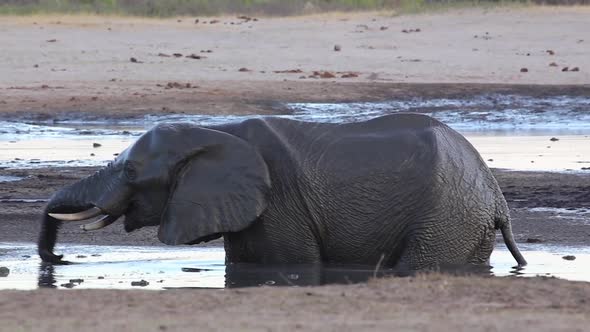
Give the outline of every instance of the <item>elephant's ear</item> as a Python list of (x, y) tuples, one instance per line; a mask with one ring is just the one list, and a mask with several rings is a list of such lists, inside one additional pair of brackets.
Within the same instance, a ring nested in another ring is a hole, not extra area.
[(175, 180), (171, 190), (168, 202), (163, 213), (158, 235), (160, 241), (169, 245), (195, 243), (209, 239), (221, 233), (241, 231), (251, 225), (263, 212), (267, 204), (266, 198), (270, 187), (270, 179), (267, 166), (260, 154), (249, 144), (235, 136), (207, 129), (200, 129), (202, 134), (197, 139), (203, 144), (193, 149), (192, 156), (186, 158), (172, 175)]

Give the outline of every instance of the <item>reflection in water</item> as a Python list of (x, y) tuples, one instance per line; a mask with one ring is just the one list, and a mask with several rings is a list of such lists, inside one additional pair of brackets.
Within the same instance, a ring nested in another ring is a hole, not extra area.
[(46, 263), (42, 262), (39, 267), (38, 288), (57, 288), (56, 284), (56, 280), (54, 275), (55, 271), (54, 265), (50, 263)]

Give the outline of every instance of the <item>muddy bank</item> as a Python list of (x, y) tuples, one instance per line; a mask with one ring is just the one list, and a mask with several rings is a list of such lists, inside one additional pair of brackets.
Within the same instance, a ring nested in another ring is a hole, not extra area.
[(467, 277), (450, 277), (442, 275), (429, 275), (420, 277), (377, 280), (367, 284), (343, 286), (281, 288), (268, 287), (231, 290), (184, 290), (157, 292), (152, 291), (76, 290), (61, 292), (42, 290), (32, 292), (2, 291), (3, 308), (0, 312), (3, 330), (69, 330), (102, 331), (106, 330), (161, 331), (177, 331), (197, 328), (206, 331), (229, 330), (272, 330), (347, 331), (363, 330), (382, 331), (400, 330), (431, 331), (450, 330), (459, 331), (490, 330), (584, 331), (590, 322), (590, 284), (543, 278), (521, 279)]
[[(573, 174), (563, 173), (510, 171), (495, 169), (494, 173), (498, 180), (510, 207), (513, 220), (513, 231), (518, 242), (535, 241), (549, 244), (574, 245), (587, 245), (590, 241), (590, 228), (588, 228), (587, 208), (590, 204), (590, 174)], [(0, 195), (0, 218), (3, 222), (0, 226), (2, 241), (25, 242), (36, 241), (38, 233), (39, 220), (45, 200), (54, 192), (65, 185), (93, 173), (97, 168), (83, 167), (33, 169), (23, 170), (0, 170), (0, 175), (21, 177), (22, 181), (2, 182), (3, 191)], [(133, 245), (159, 245), (155, 228), (146, 228), (127, 234), (120, 223), (95, 232), (84, 232), (80, 230), (77, 223), (65, 223), (60, 232), (60, 242), (68, 242), (88, 244)], [(537, 208), (556, 208), (577, 213), (559, 213), (560, 210), (533, 210)], [(211, 245), (219, 245), (221, 242), (211, 242)], [(23, 199), (41, 200), (29, 202)], [(556, 214), (560, 214), (560, 218), (556, 218)]]
[[(142, 119), (146, 114), (157, 115), (192, 114), (217, 115), (276, 115), (291, 114), (292, 110), (285, 105), (289, 103), (328, 103), (402, 101), (416, 99), (467, 99), (483, 95), (517, 95), (535, 98), (549, 98), (561, 96), (582, 97), (590, 95), (590, 85), (527, 85), (442, 83), (438, 84), (391, 83), (377, 82), (307, 82), (290, 80), (281, 81), (199, 81), (198, 88), (186, 89), (167, 89), (151, 82), (68, 82), (58, 87), (46, 85), (30, 84), (19, 86), (0, 87), (0, 91), (4, 90), (0, 100), (0, 120), (21, 121), (67, 121), (71, 119), (94, 120), (125, 120)], [(137, 91), (150, 91), (150, 93), (141, 93)]]

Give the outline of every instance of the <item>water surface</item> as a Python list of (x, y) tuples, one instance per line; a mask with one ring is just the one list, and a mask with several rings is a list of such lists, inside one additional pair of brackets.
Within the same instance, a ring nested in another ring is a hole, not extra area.
[[(278, 266), (260, 266), (247, 264), (224, 266), (224, 249), (220, 247), (207, 248), (193, 247), (154, 247), (63, 245), (56, 250), (65, 254), (67, 259), (75, 264), (57, 266), (42, 264), (36, 254), (36, 246), (32, 244), (0, 243), (0, 265), (10, 269), (10, 274), (0, 279), (0, 289), (34, 289), (39, 287), (113, 289), (132, 289), (213, 288), (255, 286), (288, 286), (319, 285), (336, 283), (341, 284), (362, 282), (372, 277), (399, 275), (400, 271), (377, 269), (373, 266), (320, 266), (300, 265)], [(491, 255), (491, 267), (484, 268), (446, 267), (445, 272), (501, 276), (531, 277), (536, 276), (556, 277), (571, 280), (590, 281), (590, 247), (547, 246), (536, 244), (520, 244), (519, 247), (530, 264), (522, 269), (514, 269), (515, 261), (502, 244)], [(569, 255), (576, 255), (574, 260), (562, 259)]]

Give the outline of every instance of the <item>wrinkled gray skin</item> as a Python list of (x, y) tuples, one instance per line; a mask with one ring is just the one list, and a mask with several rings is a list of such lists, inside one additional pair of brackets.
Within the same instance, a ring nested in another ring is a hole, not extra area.
[(142, 136), (110, 165), (87, 178), (64, 188), (53, 196), (46, 209), (38, 246), (40, 256), (45, 261), (59, 263), (62, 257), (53, 253), (59, 222), (46, 213), (71, 213), (95, 207), (114, 218), (124, 215), (125, 230), (130, 231), (146, 226), (159, 226), (158, 238), (167, 245), (194, 244), (224, 236), (227, 263), (325, 263), (366, 264), (417, 269), (432, 267), (442, 264), (487, 263), (494, 246), (496, 230), (501, 229), (506, 244), (520, 266), (526, 264), (513, 239), (507, 204), (495, 179), (475, 149), (460, 134), (430, 117), (414, 114), (395, 114), (358, 123), (344, 124), (311, 123), (277, 118), (252, 119), (241, 123), (205, 128), (190, 124), (171, 124), (159, 125)]

